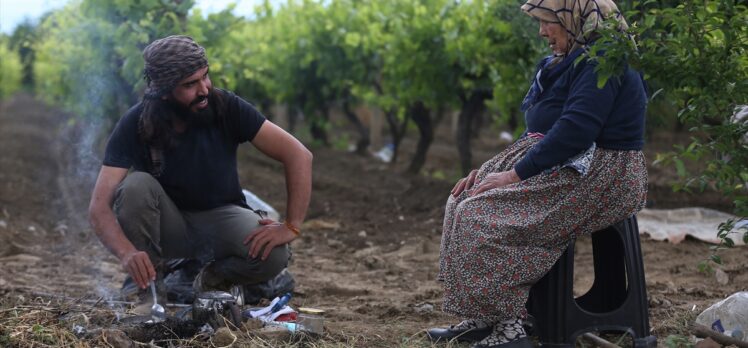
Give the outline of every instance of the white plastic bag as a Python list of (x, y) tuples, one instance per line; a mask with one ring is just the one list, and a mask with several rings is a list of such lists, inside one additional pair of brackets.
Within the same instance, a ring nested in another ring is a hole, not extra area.
[[(738, 292), (721, 301), (714, 304), (701, 313), (696, 319), (696, 323), (706, 326), (711, 328), (714, 323), (719, 320), (723, 329), (730, 332), (740, 329), (744, 332), (748, 327), (748, 291)], [(747, 338), (743, 336), (743, 341)]]
[(242, 192), (245, 197), (247, 203), (252, 209), (264, 211), (268, 214), (267, 217), (273, 220), (278, 221), (280, 217), (279, 213), (271, 206), (251, 192), (243, 188)]

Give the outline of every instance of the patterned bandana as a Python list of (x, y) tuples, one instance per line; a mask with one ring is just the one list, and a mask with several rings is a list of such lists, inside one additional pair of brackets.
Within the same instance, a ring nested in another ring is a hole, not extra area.
[(145, 61), (144, 74), (147, 84), (144, 99), (156, 99), (171, 92), (178, 82), (198, 70), (208, 65), (204, 48), (197, 44), (191, 37), (179, 35), (180, 36), (171, 36), (154, 41), (144, 49), (143, 56)]
[(571, 48), (567, 53), (572, 52), (578, 48), (582, 47), (595, 39), (595, 31), (602, 26), (603, 21), (612, 17), (618, 21), (619, 25), (618, 30), (626, 30), (628, 27), (625, 20), (615, 4), (612, 0), (529, 0), (520, 8), (527, 14), (537, 19), (554, 23), (559, 23), (568, 33), (570, 37), (574, 38), (574, 42)]

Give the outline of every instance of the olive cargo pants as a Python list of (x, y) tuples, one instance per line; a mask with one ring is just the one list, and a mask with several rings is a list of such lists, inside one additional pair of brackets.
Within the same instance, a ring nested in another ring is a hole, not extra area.
[(167, 195), (157, 180), (148, 173), (135, 171), (128, 174), (115, 192), (114, 209), (118, 221), (128, 239), (140, 250), (147, 252), (155, 266), (166, 260), (173, 258), (187, 258), (198, 259), (203, 263), (213, 260), (211, 270), (219, 277), (230, 283), (247, 285), (260, 283), (272, 279), (287, 266), (290, 255), (288, 245), (275, 247), (264, 262), (259, 257), (253, 258), (248, 256), (249, 247), (243, 244), (244, 239), (251, 234), (259, 225), (260, 217), (251, 210), (235, 205), (228, 205), (204, 211), (181, 211)]

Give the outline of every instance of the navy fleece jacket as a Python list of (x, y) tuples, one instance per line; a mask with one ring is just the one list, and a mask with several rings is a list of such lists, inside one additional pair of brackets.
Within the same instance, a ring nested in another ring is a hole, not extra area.
[(545, 137), (537, 144), (515, 165), (514, 169), (522, 180), (529, 178), (565, 161), (588, 148), (595, 142), (599, 148), (618, 150), (642, 150), (647, 97), (644, 84), (639, 73), (629, 67), (619, 76), (611, 77), (602, 88), (597, 88), (597, 74), (594, 70), (595, 64), (585, 59), (576, 64), (574, 62), (583, 50), (579, 48), (554, 67), (542, 69), (549, 58), (544, 59), (539, 66), (542, 71), (539, 80), (544, 89), (531, 102), (525, 113), (527, 128), (525, 135), (530, 132), (544, 133)]

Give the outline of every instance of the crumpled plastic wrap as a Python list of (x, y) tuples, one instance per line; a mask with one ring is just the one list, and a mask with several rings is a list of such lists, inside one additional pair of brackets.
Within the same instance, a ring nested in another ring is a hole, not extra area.
[[(735, 219), (735, 216), (715, 210), (697, 207), (684, 208), (667, 210), (661, 209), (644, 209), (637, 214), (638, 223), (640, 234), (647, 234), (653, 239), (678, 244), (688, 236), (710, 243), (719, 244), (720, 240), (717, 236), (719, 224), (731, 219)], [(737, 246), (744, 245), (743, 239), (743, 230), (738, 227), (748, 225), (748, 219), (737, 223), (730, 236)]]
[[(698, 315), (695, 321), (697, 323), (714, 329), (715, 323), (718, 319), (725, 333), (740, 330), (744, 332), (748, 327), (748, 291), (741, 291), (733, 294), (727, 298), (714, 304)], [(745, 341), (747, 337), (741, 337)]]

